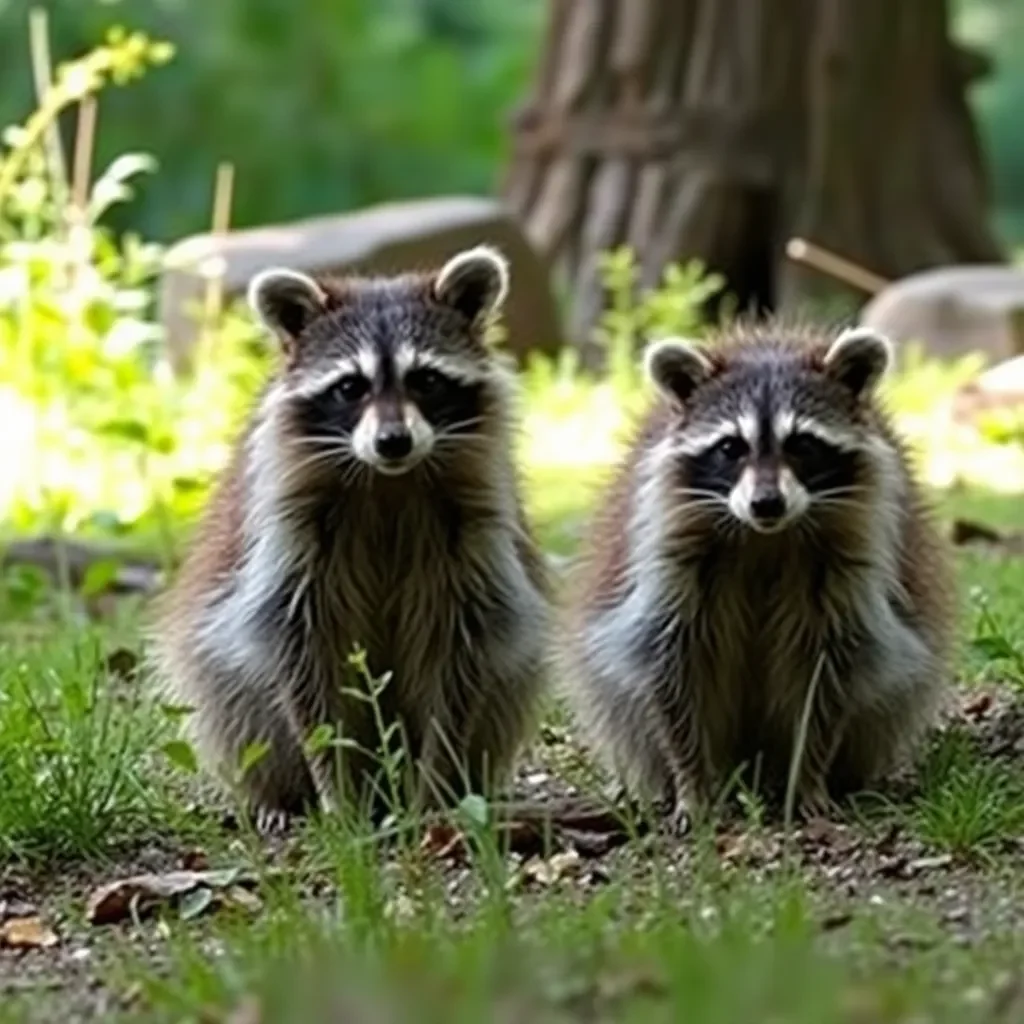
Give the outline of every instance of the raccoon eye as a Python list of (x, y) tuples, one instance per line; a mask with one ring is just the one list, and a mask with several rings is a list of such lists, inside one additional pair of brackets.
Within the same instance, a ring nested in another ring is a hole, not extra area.
[(783, 448), (786, 455), (801, 461), (815, 461), (821, 459), (828, 451), (828, 445), (817, 437), (809, 433), (795, 433), (786, 438)]
[(332, 389), (335, 395), (345, 402), (353, 402), (357, 401), (366, 395), (370, 386), (367, 378), (359, 374), (348, 374), (337, 381)]
[(731, 435), (720, 439), (714, 447), (714, 451), (730, 461), (736, 461), (742, 458), (749, 453), (749, 445), (743, 438)]
[(446, 382), (445, 377), (439, 372), (428, 367), (419, 367), (407, 373), (405, 380), (409, 388), (423, 395), (433, 395), (442, 390)]

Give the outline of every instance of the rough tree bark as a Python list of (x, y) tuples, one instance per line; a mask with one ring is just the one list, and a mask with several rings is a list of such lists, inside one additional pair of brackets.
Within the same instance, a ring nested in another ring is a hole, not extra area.
[(637, 250), (643, 285), (654, 284), (668, 261), (696, 257), (723, 274), (742, 308), (798, 307), (842, 287), (785, 260), (785, 243), (796, 232), (887, 277), (944, 262), (998, 260), (1001, 255), (986, 223), (984, 165), (964, 96), (966, 81), (979, 72), (978, 61), (949, 43), (946, 0), (589, 0), (551, 0), (549, 23), (532, 95), (514, 119), (514, 152), (503, 188), (506, 200), (522, 220), (532, 241), (550, 258), (572, 295), (569, 332), (591, 362), (599, 359), (590, 338), (604, 299), (597, 268), (600, 251), (625, 243)]

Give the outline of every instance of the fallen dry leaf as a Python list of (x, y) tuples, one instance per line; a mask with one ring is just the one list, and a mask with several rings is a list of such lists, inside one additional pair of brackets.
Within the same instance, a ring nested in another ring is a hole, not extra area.
[(545, 886), (550, 886), (561, 879), (577, 872), (581, 862), (580, 854), (574, 849), (570, 849), (553, 855), (547, 859), (535, 858), (526, 863), (523, 867), (522, 872), (524, 878)]
[(994, 704), (994, 698), (992, 692), (983, 692), (966, 699), (961, 706), (962, 712), (969, 717), (977, 719), (984, 718), (992, 708)]
[(163, 874), (148, 874), (135, 876), (110, 883), (94, 891), (87, 904), (87, 919), (94, 925), (108, 924), (127, 919), (134, 914), (141, 918), (163, 904), (178, 906), (185, 897), (202, 889), (227, 890), (237, 886), (254, 885), (256, 881), (254, 876), (244, 874), (236, 869), (215, 871), (174, 871)]
[(59, 936), (37, 916), (8, 918), (0, 927), (0, 946), (25, 949), (34, 948), (50, 948), (59, 944)]
[(460, 830), (446, 822), (433, 824), (426, 829), (420, 844), (421, 853), (441, 859), (461, 857), (465, 854), (465, 847), (464, 838)]
[(743, 863), (749, 866), (764, 864), (778, 857), (781, 849), (775, 836), (761, 836), (748, 831), (733, 835), (723, 836), (718, 848), (722, 860), (727, 863)]

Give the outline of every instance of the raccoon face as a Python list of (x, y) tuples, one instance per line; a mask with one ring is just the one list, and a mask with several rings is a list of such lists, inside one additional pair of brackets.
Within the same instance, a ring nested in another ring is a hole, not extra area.
[(885, 338), (867, 329), (848, 329), (819, 353), (773, 345), (752, 345), (720, 358), (684, 341), (669, 339), (650, 346), (645, 357), (646, 374), (683, 414), (667, 448), (678, 492), (684, 501), (729, 514), (732, 520), (760, 534), (779, 532), (809, 515), (855, 502), (870, 486), (877, 439), (864, 415), (864, 406), (892, 361), (891, 345)]
[(403, 474), (432, 457), (438, 461), (455, 453), (463, 443), (477, 435), (487, 415), (493, 385), (491, 358), (481, 339), (487, 317), (502, 305), (508, 290), (508, 268), (503, 256), (483, 245), (456, 255), (436, 274), (350, 282), (333, 290), (298, 272), (275, 268), (261, 273), (250, 284), (248, 298), (259, 319), (279, 337), (285, 352), (284, 395), (290, 410), (289, 431), (321, 456), (321, 465), (356, 463), (388, 477)]

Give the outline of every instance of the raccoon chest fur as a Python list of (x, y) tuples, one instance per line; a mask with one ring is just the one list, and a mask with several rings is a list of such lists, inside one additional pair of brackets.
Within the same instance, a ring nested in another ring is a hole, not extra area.
[(517, 583), (511, 542), (500, 531), (456, 523), (454, 519), (410, 510), (407, 516), (382, 516), (375, 522), (339, 526), (334, 541), (320, 548), (315, 556), (292, 576), (272, 604), (278, 611), (291, 606), (292, 619), (312, 651), (319, 651), (325, 665), (346, 665), (348, 653), (357, 647), (366, 651), (368, 669), (377, 677), (390, 672), (394, 690), (417, 701), (430, 687), (443, 684), (444, 667), (450, 664), (454, 645), (464, 642), (480, 647), (488, 640), (499, 641), (503, 589), (514, 590)]
[(857, 702), (857, 673), (850, 671), (855, 660), (870, 678), (870, 666), (878, 658), (879, 605), (887, 603), (879, 572), (874, 567), (834, 558), (809, 559), (806, 552), (787, 552), (784, 544), (768, 543), (759, 551), (720, 553), (698, 569), (690, 586), (678, 589), (701, 595), (687, 605), (679, 620), (679, 687), (688, 686), (705, 711), (702, 716), (710, 750), (717, 751), (718, 770), (758, 758), (770, 776), (784, 773), (807, 692), (820, 660), (827, 678), (823, 685), (838, 688), (844, 701)]

